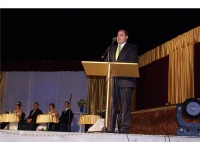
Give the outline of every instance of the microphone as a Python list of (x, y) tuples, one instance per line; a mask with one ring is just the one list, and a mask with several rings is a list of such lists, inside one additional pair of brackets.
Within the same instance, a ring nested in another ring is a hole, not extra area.
[(113, 45), (116, 40), (116, 37), (113, 37), (112, 42), (111, 46), (112, 45)]
[(113, 37), (112, 41), (116, 41), (116, 37)]

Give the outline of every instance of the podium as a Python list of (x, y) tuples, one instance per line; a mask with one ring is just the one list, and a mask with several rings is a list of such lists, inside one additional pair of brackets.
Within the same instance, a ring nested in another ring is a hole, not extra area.
[(106, 131), (109, 125), (109, 124), (108, 120), (112, 120), (110, 118), (109, 111), (108, 107), (112, 98), (112, 95), (111, 95), (113, 87), (112, 77), (139, 77), (138, 64), (139, 63), (135, 63), (117, 62), (110, 62), (86, 61), (82, 61), (82, 64), (84, 68), (85, 72), (87, 76), (106, 76), (107, 86), (107, 93), (106, 108), (105, 125), (105, 129)]

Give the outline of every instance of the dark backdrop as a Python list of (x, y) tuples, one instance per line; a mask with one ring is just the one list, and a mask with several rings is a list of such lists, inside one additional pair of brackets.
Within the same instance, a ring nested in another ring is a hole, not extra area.
[(196, 43), (194, 46), (194, 91), (195, 97), (200, 96), (200, 43)]
[(140, 76), (141, 77), (137, 78), (137, 83), (138, 85), (136, 89), (136, 110), (151, 108), (156, 107), (164, 106), (165, 104), (168, 100), (168, 72), (169, 60), (169, 56), (166, 56), (151, 63), (147, 65), (140, 68), (139, 69)]
[(188, 31), (200, 25), (200, 9), (1, 9), (1, 39), (2, 43), (1, 48), (1, 61), (54, 61), (77, 60), (99, 60), (107, 48), (112, 43), (112, 38), (116, 35), (119, 28), (126, 28), (129, 32), (129, 42), (137, 45), (139, 49), (139, 55), (144, 53), (170, 40), (175, 37)]

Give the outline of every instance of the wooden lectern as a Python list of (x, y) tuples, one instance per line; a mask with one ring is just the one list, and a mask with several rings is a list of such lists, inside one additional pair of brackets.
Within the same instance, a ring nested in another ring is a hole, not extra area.
[(112, 97), (111, 93), (112, 89), (112, 83), (111, 81), (113, 76), (124, 77), (139, 77), (138, 64), (136, 63), (132, 63), (114, 62), (104, 62), (86, 61), (82, 61), (82, 62), (86, 75), (91, 76), (107, 76), (107, 94), (106, 107), (105, 126), (105, 131), (107, 130), (108, 126), (108, 120), (112, 120), (109, 118), (109, 112), (108, 107), (110, 103), (110, 100)]

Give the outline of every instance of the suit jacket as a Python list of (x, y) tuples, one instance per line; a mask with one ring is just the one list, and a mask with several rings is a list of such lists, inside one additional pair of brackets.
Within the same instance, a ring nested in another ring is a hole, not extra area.
[(105, 118), (105, 110), (100, 112), (99, 111), (99, 116), (102, 116), (100, 117)]
[[(32, 119), (32, 121), (36, 122), (37, 116), (39, 114), (43, 114), (41, 110), (39, 109), (38, 109), (33, 113), (34, 110), (31, 110), (29, 115), (27, 119)], [(34, 113), (33, 114), (33, 115), (30, 114)]]
[[(138, 62), (138, 49), (136, 45), (132, 44), (126, 42), (122, 49), (121, 50), (118, 57), (117, 61), (116, 61), (115, 57), (118, 45), (111, 46), (109, 50), (108, 48), (109, 56), (109, 62), (121, 62), (136, 63)], [(135, 87), (137, 86), (136, 79), (137, 78), (127, 77), (115, 77), (116, 82), (117, 86), (122, 87)], [(108, 61), (108, 54), (106, 58), (104, 61)]]
[(61, 124), (70, 125), (71, 123), (72, 118), (73, 120), (73, 114), (71, 109), (68, 109), (65, 113), (65, 109), (64, 112), (63, 110), (61, 116), (59, 118), (59, 123)]

